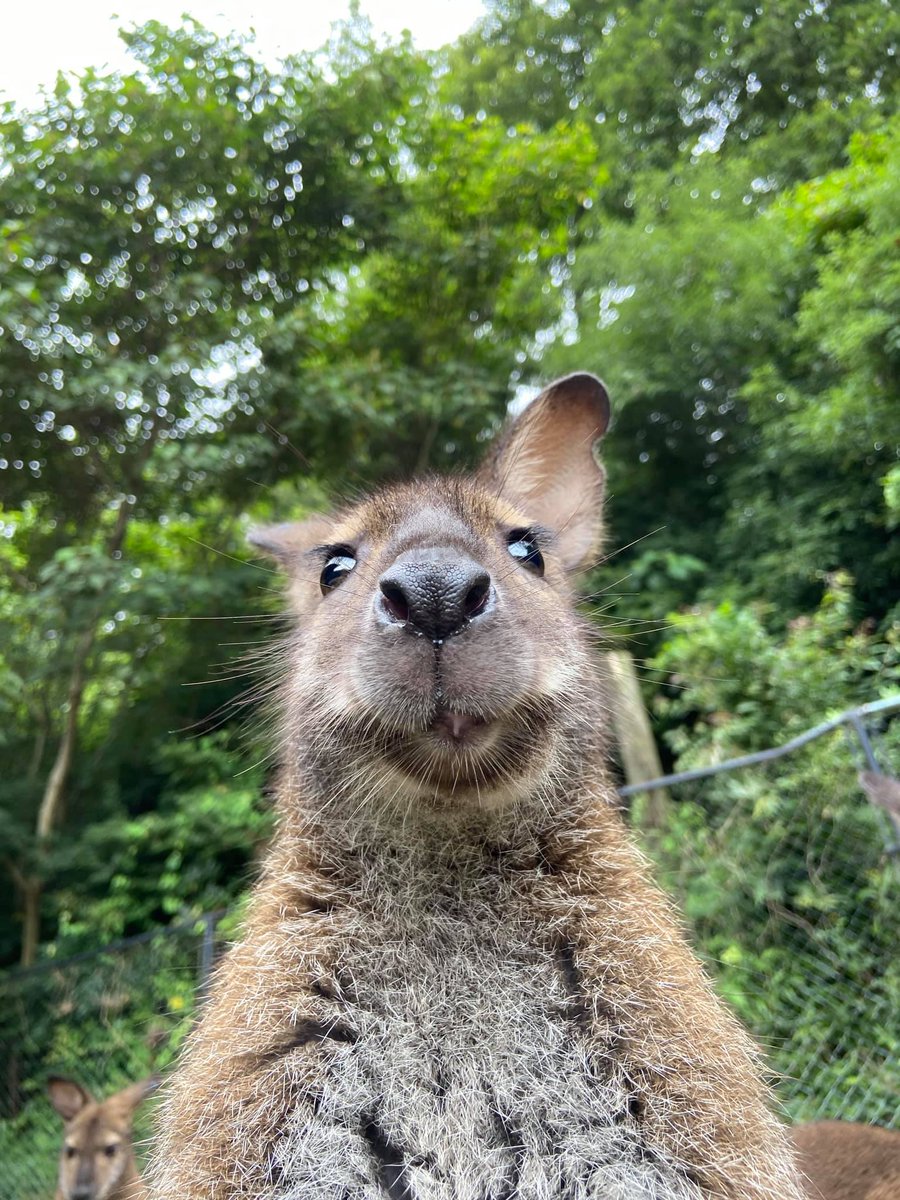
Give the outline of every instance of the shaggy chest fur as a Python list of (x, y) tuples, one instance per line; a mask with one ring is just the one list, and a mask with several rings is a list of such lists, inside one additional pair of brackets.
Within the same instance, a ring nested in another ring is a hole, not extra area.
[(496, 873), (472, 877), (418, 878), (414, 863), (392, 864), (390, 886), (380, 871), (367, 880), (334, 972), (334, 1019), (320, 1043), (320, 1089), (312, 1118), (307, 1111), (290, 1120), (275, 1154), (281, 1180), (279, 1200), (449, 1200), (540, 1200), (551, 1197), (602, 1200), (697, 1197), (698, 1190), (646, 1148), (616, 1053), (617, 1031), (609, 1026), (599, 1038), (580, 990), (573, 952), (562, 931), (540, 921), (524, 897), (534, 888)]

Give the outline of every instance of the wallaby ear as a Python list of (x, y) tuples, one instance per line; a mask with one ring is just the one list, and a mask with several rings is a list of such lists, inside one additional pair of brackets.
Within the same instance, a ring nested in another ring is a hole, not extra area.
[(594, 447), (608, 427), (610, 412), (608, 395), (602, 382), (590, 373), (576, 373), (550, 384), (499, 437), (478, 475), (486, 485), (520, 509), (532, 521), (556, 533), (558, 549), (568, 570), (573, 570), (584, 564), (598, 545), (605, 475), (594, 455)]
[(161, 1080), (159, 1076), (153, 1076), (129, 1085), (113, 1095), (106, 1101), (126, 1113), (132, 1113), (140, 1103), (156, 1090), (160, 1086)]
[(67, 1122), (73, 1119), (85, 1106), (94, 1102), (93, 1097), (82, 1087), (74, 1081), (61, 1077), (52, 1076), (48, 1079), (47, 1090), (51, 1103), (58, 1114)]
[(304, 520), (268, 526), (255, 527), (248, 532), (247, 539), (250, 545), (274, 558), (284, 566), (288, 566), (297, 560), (300, 555), (327, 540), (331, 521), (326, 515), (314, 515)]

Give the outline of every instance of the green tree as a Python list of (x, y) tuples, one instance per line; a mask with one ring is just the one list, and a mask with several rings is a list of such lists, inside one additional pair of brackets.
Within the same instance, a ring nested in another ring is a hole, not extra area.
[(815, 141), (807, 144), (805, 174), (838, 152), (850, 129), (877, 105), (896, 106), (898, 80), (894, 53), (900, 20), (890, 5), (864, 0), (827, 5), (729, 3), (699, 6), (691, 0), (647, 0), (602, 8), (585, 0), (551, 3), (538, 0), (494, 0), (478, 27), (452, 51), (448, 97), (468, 114), (483, 110), (510, 121), (556, 122), (574, 111), (594, 124), (601, 154), (631, 182), (630, 175), (649, 166), (665, 167), (692, 150), (732, 145), (739, 152), (745, 141), (785, 130), (799, 114), (820, 113)]
[[(139, 64), (132, 76), (85, 74), (76, 93), (62, 80), (41, 109), (24, 115), (8, 107), (0, 124), (2, 223), (0, 227), (0, 394), (3, 398), (2, 459), (7, 549), (3, 555), (6, 625), (3, 692), (19, 720), (8, 739), (13, 762), (24, 750), (27, 772), (17, 772), (15, 811), (32, 810), (38, 849), (59, 826), (85, 707), (122, 670), (111, 634), (140, 608), (122, 597), (136, 591), (129, 533), (134, 522), (166, 520), (243, 473), (259, 419), (255, 414), (261, 334), (277, 315), (331, 287), (328, 272), (363, 254), (382, 226), (395, 194), (394, 145), (398, 107), (417, 77), (415, 61), (405, 51), (374, 53), (360, 66), (348, 50), (343, 77), (311, 57), (295, 60), (281, 74), (262, 67), (239, 37), (223, 41), (190, 22), (174, 33), (154, 22), (125, 37)], [(41, 869), (35, 858), (13, 865), (24, 912), (23, 961), (33, 960), (40, 931)]]

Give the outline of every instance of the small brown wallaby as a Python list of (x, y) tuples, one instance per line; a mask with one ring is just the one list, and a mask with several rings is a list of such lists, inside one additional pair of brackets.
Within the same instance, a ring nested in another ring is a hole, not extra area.
[(799, 1166), (810, 1200), (900, 1200), (900, 1132), (863, 1124), (835, 1120), (814, 1122), (795, 1127), (792, 1131)]
[(281, 666), (279, 824), (238, 945), (217, 973), (210, 1000), (168, 1094), (153, 1162), (154, 1195), (164, 1200), (709, 1200), (800, 1200), (786, 1134), (769, 1112), (755, 1047), (717, 998), (622, 821), (604, 759), (609, 713), (592, 651), (591, 625), (575, 610), (577, 576), (597, 555), (604, 478), (593, 451), (610, 417), (606, 391), (594, 376), (579, 373), (554, 383), (502, 434), (479, 473), (389, 487), (333, 515), (259, 531), (254, 543), (279, 559), (288, 575), (297, 629), (277, 652)]
[(138, 1172), (132, 1142), (132, 1127), (135, 1108), (156, 1088), (158, 1081), (154, 1078), (132, 1084), (101, 1101), (97, 1101), (79, 1083), (60, 1077), (50, 1077), (47, 1087), (51, 1103), (65, 1123), (65, 1134), (60, 1158), (56, 1200), (144, 1200), (148, 1194)]

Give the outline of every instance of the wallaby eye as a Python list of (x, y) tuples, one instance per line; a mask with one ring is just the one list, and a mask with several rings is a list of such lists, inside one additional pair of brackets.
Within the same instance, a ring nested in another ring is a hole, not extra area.
[(356, 558), (352, 550), (346, 547), (331, 547), (329, 556), (320, 577), (321, 591), (325, 594), (334, 589), (356, 566)]
[(69, 1145), (68, 1144), (65, 1148), (66, 1157), (70, 1159), (74, 1158), (78, 1152), (76, 1147)]
[(104, 1147), (104, 1152), (107, 1157), (111, 1158), (116, 1154), (117, 1148), (117, 1144), (109, 1144)]
[(538, 545), (537, 537), (531, 529), (517, 529), (510, 532), (507, 537), (508, 552), (519, 562), (533, 571), (541, 577), (544, 572), (544, 560)]

